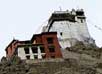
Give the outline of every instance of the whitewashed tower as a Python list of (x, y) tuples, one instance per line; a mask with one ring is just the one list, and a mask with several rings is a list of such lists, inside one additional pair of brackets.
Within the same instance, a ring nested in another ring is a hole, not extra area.
[(48, 25), (44, 27), (43, 28), (43, 32), (50, 32), (54, 31), (55, 33), (57, 30), (57, 34), (59, 42), (62, 48), (64, 48), (72, 46), (78, 41), (82, 41), (84, 44), (88, 44), (90, 43), (95, 44), (95, 40), (94, 42), (93, 38), (91, 38), (89, 33), (88, 30), (86, 21), (86, 17), (85, 17), (83, 9), (77, 10), (71, 9), (73, 10), (69, 12), (68, 10), (66, 11), (56, 11), (53, 13), (52, 14), (50, 18), (49, 17)]

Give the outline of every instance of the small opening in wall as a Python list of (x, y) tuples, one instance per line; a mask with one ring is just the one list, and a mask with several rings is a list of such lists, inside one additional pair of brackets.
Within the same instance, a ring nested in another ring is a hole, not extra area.
[(29, 48), (27, 46), (25, 49), (24, 47), (25, 54), (29, 54)]
[(50, 46), (49, 49), (49, 50), (51, 53), (55, 52), (55, 47), (54, 46)]
[(42, 59), (45, 59), (46, 57), (46, 55), (42, 55)]
[(25, 59), (30, 59), (30, 55), (29, 55), (25, 57), (27, 58)]
[(33, 47), (31, 48), (33, 53), (38, 53), (38, 51), (37, 47)]
[(61, 37), (63, 35), (61, 31), (60, 33)]
[(38, 55), (34, 55), (34, 59), (38, 59)]
[(83, 23), (83, 19), (81, 19), (81, 23)]
[(54, 54), (52, 57), (51, 55), (51, 58), (55, 58)]
[(54, 38), (51, 37), (47, 38), (47, 40), (48, 44), (52, 44), (53, 43), (53, 39)]
[(40, 47), (41, 53), (45, 53), (45, 51), (44, 47)]

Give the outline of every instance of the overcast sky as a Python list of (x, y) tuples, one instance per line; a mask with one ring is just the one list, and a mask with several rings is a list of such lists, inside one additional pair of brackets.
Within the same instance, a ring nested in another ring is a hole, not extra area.
[(0, 0), (0, 58), (5, 55), (5, 49), (8, 44), (13, 40), (13, 38), (21, 40), (27, 40), (31, 39), (31, 38), (34, 33), (38, 33), (41, 28), (41, 24), (46, 25), (46, 23), (48, 19), (53, 11), (60, 10), (60, 6), (62, 10), (71, 10), (72, 8), (79, 9), (81, 8), (84, 9), (86, 17), (87, 17), (87, 23), (90, 34), (95, 40), (97, 45), (101, 47), (102, 45), (102, 31), (97, 29), (92, 25), (96, 25), (102, 28), (101, 18), (102, 16), (102, 0)]

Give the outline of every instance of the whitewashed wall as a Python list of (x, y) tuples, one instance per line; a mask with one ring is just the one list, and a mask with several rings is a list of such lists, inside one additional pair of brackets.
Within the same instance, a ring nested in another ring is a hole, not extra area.
[(17, 52), (18, 50), (18, 55), (22, 60), (25, 59), (26, 59), (26, 55), (24, 51), (24, 49), (25, 48), (22, 47), (18, 48)]
[[(52, 25), (52, 26), (49, 31), (52, 32), (52, 31), (56, 32), (57, 31), (59, 42), (63, 49), (64, 48), (71, 46), (74, 42), (72, 42), (76, 40), (80, 41), (84, 41), (85, 38), (90, 38), (90, 36), (88, 30), (87, 25), (84, 19), (82, 24), (81, 22), (78, 18), (77, 21), (77, 22), (62, 21), (55, 21)], [(62, 37), (60, 34), (62, 31)], [(70, 39), (74, 39), (75, 40), (70, 40)]]

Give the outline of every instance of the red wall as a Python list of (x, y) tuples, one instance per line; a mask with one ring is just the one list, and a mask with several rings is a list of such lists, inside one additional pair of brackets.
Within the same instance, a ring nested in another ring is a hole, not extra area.
[[(45, 51), (46, 55), (46, 58), (51, 58), (51, 56), (55, 56), (55, 58), (62, 58), (62, 55), (59, 43), (58, 44), (57, 34), (53, 33), (54, 34), (45, 34), (39, 35), (35, 37), (36, 43), (44, 44)], [(52, 46), (51, 45), (55, 47), (55, 52), (53, 53), (49, 52), (49, 50), (48, 46)], [(48, 37), (53, 38), (53, 44), (48, 44), (47, 39), (48, 38), (50, 38)]]
[[(47, 58), (51, 58), (51, 56), (55, 56), (55, 58), (62, 58), (62, 55), (59, 43), (57, 37), (57, 33), (56, 32), (52, 33), (48, 32), (50, 33), (46, 33), (42, 34), (44, 33), (40, 34), (34, 36), (34, 40), (33, 40), (32, 44), (43, 44), (45, 49), (46, 57)], [(5, 56), (10, 57), (14, 54), (15, 50), (16, 49), (18, 45), (22, 45), (23, 43), (18, 42), (20, 41), (15, 40), (13, 41), (12, 41), (6, 49), (6, 52), (9, 52), (5, 54), (7, 55)], [(55, 52), (53, 53), (49, 52), (49, 48), (47, 48), (51, 45), (55, 47)], [(48, 44), (47, 39), (48, 37), (53, 38), (53, 43), (52, 44)], [(36, 43), (33, 42), (36, 41)]]
[[(6, 49), (6, 55), (7, 57), (11, 57), (14, 53), (16, 48), (17, 48), (18, 45), (20, 45), (19, 41), (18, 41), (14, 40), (16, 41), (11, 42), (7, 48)], [(7, 54), (7, 52), (8, 52), (8, 53)]]
[(11, 57), (13, 54), (17, 45), (17, 41), (15, 41), (11, 42), (11, 44), (6, 48), (6, 52), (9, 52), (7, 53), (6, 54), (7, 57)]

